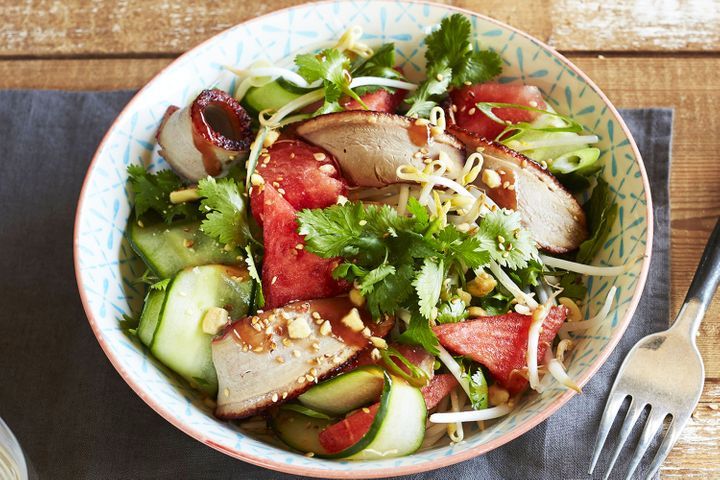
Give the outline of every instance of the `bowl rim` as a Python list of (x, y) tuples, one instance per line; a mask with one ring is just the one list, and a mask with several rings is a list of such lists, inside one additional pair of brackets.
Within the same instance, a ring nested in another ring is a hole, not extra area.
[[(155, 402), (145, 394), (143, 386), (133, 381), (119, 359), (106, 342), (88, 300), (80, 271), (79, 235), (81, 208), (85, 203), (90, 174), (94, 168), (119, 119), (131, 110), (141, 93), (170, 68), (182, 61), (189, 54), (215, 40), (219, 36), (239, 25), (260, 22), (279, 13), (306, 8), (310, 5), (336, 4), (337, 0), (319, 0), (275, 10), (232, 26), (212, 36), (182, 54), (152, 77), (130, 100), (108, 128), (89, 165), (83, 182), (76, 209), (73, 234), (73, 260), (77, 285), (83, 307), (94, 334), (106, 356), (123, 379), (142, 400), (167, 421), (189, 436), (222, 453), (252, 464), (280, 472), (322, 478), (384, 478), (425, 472), (451, 465), (479, 456), (501, 446), (522, 435), (544, 421), (568, 402), (577, 393), (572, 390), (566, 391), (541, 412), (518, 427), (489, 442), (469, 449), (416, 465), (365, 470), (329, 470), (319, 467), (306, 467), (274, 460), (221, 445), (207, 438), (201, 430), (177, 420), (163, 405)], [(652, 201), (649, 181), (642, 157), (629, 129), (615, 107), (601, 90), (583, 71), (555, 49), (531, 35), (496, 19), (467, 9), (426, 0), (400, 0), (401, 3), (430, 6), (479, 18), (520, 35), (542, 47), (582, 79), (602, 100), (626, 136), (638, 164), (646, 199), (646, 220), (647, 224), (646, 243), (642, 266), (635, 289), (627, 310), (604, 349), (582, 376), (576, 379), (579, 386), (584, 386), (597, 372), (614, 350), (632, 318), (642, 295), (648, 274), (651, 259), (654, 229)], [(371, 3), (397, 3), (399, 0), (371, 0)]]

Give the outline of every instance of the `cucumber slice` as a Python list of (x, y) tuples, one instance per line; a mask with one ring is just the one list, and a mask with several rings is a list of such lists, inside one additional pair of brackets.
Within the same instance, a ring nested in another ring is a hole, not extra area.
[(191, 384), (210, 395), (214, 395), (217, 390), (217, 379), (211, 353), (211, 343), (213, 336), (202, 332), (202, 318), (210, 307), (222, 307), (227, 309), (234, 318), (244, 317), (247, 313), (252, 293), (252, 282), (246, 269), (219, 265), (207, 265), (181, 270), (168, 286), (165, 300), (150, 348), (153, 354), (164, 364), (179, 374)]
[(320, 383), (299, 396), (298, 400), (304, 405), (332, 416), (341, 415), (374, 402), (379, 398), (383, 388), (384, 380), (381, 368), (374, 366), (365, 366)]
[(425, 402), (420, 390), (400, 378), (390, 376), (387, 372), (383, 372), (384, 383), (378, 409), (369, 430), (358, 442), (341, 452), (330, 455), (320, 444), (319, 435), (323, 430), (333, 424), (333, 420), (309, 417), (297, 411), (280, 409), (271, 421), (271, 426), (281, 440), (294, 449), (304, 452), (312, 452), (319, 457), (361, 460), (389, 458), (402, 456), (412, 453), (420, 447), (424, 438), (427, 413)]
[(165, 289), (150, 289), (146, 296), (137, 331), (137, 334), (143, 344), (149, 347), (151, 345), (165, 298)]
[(303, 453), (312, 452), (316, 454), (325, 454), (327, 453), (319, 442), (319, 433), (334, 422), (334, 420), (316, 418), (304, 415), (296, 411), (280, 409), (270, 422), (270, 426), (280, 439), (290, 447)]
[(252, 110), (259, 113), (264, 110), (269, 109), (276, 111), (291, 101), (299, 97), (303, 94), (296, 91), (290, 91), (284, 87), (276, 80), (260, 87), (252, 88), (248, 91), (243, 99), (243, 103)]
[(421, 446), (425, 434), (427, 411), (424, 399), (420, 390), (410, 385), (403, 379), (385, 374), (385, 383), (379, 409), (367, 434), (354, 445), (343, 451), (333, 455), (324, 455), (329, 458), (344, 458), (354, 460), (367, 460), (389, 458), (404, 456), (414, 452)]
[(237, 256), (242, 256), (242, 251), (238, 249), (227, 251), (217, 241), (200, 231), (200, 222), (179, 222), (169, 225), (162, 223), (158, 223), (141, 227), (136, 222), (131, 221), (128, 227), (128, 237), (131, 245), (135, 251), (152, 271), (162, 279), (171, 277), (184, 268), (193, 266), (213, 264), (238, 264)]

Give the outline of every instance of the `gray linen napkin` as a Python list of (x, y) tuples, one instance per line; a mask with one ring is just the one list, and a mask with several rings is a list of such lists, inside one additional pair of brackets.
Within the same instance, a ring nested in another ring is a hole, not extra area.
[[(32, 479), (283, 479), (291, 477), (234, 460), (201, 444), (177, 430), (148, 407), (128, 388), (103, 354), (88, 325), (76, 289), (72, 260), (72, 233), (76, 203), (87, 166), (106, 129), (131, 96), (132, 92), (78, 93), (44, 91), (0, 91), (0, 270), (0, 414), (14, 431), (27, 456)], [(611, 381), (625, 353), (639, 337), (668, 326), (669, 266), (668, 183), (672, 111), (651, 109), (623, 111), (648, 166), (655, 206), (655, 240), (652, 266), (642, 302), (630, 327), (608, 362), (579, 395), (550, 419), (518, 439), (484, 456), (438, 471), (408, 477), (414, 479), (584, 479), (597, 426)]]

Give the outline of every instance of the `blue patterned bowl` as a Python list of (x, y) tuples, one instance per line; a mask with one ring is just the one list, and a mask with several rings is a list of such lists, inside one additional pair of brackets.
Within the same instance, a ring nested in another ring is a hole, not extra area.
[[(231, 456), (273, 469), (305, 475), (344, 478), (383, 477), (424, 471), (461, 461), (498, 447), (537, 425), (568, 401), (574, 393), (555, 383), (542, 394), (527, 394), (514, 412), (459, 445), (438, 447), (403, 458), (349, 463), (311, 458), (286, 450), (276, 440), (252, 435), (234, 424), (217, 420), (197, 394), (149, 355), (137, 339), (126, 334), (119, 322), (123, 314), (138, 315), (144, 295), (143, 288), (132, 282), (145, 270), (125, 241), (124, 230), (130, 213), (126, 169), (129, 163), (145, 164), (153, 168), (167, 168), (158, 154), (153, 136), (168, 104), (184, 105), (210, 84), (232, 89), (234, 78), (222, 69), (224, 65), (245, 66), (260, 58), (279, 60), (301, 46), (336, 37), (352, 24), (362, 26), (368, 44), (395, 41), (401, 66), (412, 80), (421, 77), (424, 64), (422, 38), (445, 16), (459, 10), (447, 6), (420, 2), (370, 0), (364, 1), (312, 3), (271, 13), (227, 30), (196, 47), (171, 64), (138, 93), (119, 116), (100, 145), (87, 174), (77, 210), (74, 244), (76, 273), (81, 297), (91, 326), (99, 342), (116, 369), (139, 396), (168, 421), (196, 439)], [(540, 41), (487, 17), (464, 11), (473, 23), (477, 44), (501, 52), (505, 64), (501, 82), (527, 82), (540, 87), (555, 109), (574, 118), (599, 136), (605, 168), (602, 175), (609, 183), (619, 205), (619, 219), (596, 262), (602, 265), (628, 263), (645, 256), (631, 271), (617, 278), (589, 278), (589, 297), (586, 308), (594, 313), (613, 284), (618, 290), (608, 323), (582, 336), (569, 361), (569, 374), (582, 385), (598, 370), (623, 333), (637, 305), (647, 275), (652, 233), (652, 214), (648, 182), (638, 150), (620, 116), (601, 91), (576, 67)]]

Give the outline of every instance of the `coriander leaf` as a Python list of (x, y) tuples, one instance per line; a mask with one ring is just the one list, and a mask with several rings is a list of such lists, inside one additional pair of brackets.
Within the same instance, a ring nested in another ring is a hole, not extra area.
[(539, 276), (543, 273), (544, 266), (540, 261), (533, 259), (528, 262), (528, 266), (520, 269), (508, 272), (512, 280), (522, 288), (536, 286), (538, 283)]
[(515, 298), (507, 292), (499, 285), (498, 285), (492, 294), (478, 299), (479, 306), (485, 311), (487, 315), (501, 315), (507, 313), (511, 308)]
[(495, 52), (487, 50), (483, 51), (474, 51), (466, 56), (460, 62), (457, 68), (454, 69), (454, 74), (452, 78), (452, 86), (458, 87), (468, 82), (472, 84), (481, 83), (485, 82), (499, 75), (502, 71), (502, 58)]
[(194, 219), (199, 216), (195, 205), (188, 203), (174, 204), (170, 202), (170, 193), (184, 187), (182, 180), (171, 170), (162, 170), (154, 174), (149, 173), (144, 167), (137, 165), (128, 165), (127, 169), (132, 190), (134, 194), (134, 205), (136, 219), (140, 217), (149, 211), (153, 211), (161, 215), (165, 222), (169, 224), (177, 217), (188, 219)]
[(467, 82), (472, 83), (481, 83), (489, 80), (501, 73), (502, 61), (500, 56), (495, 52), (487, 50), (478, 52), (473, 50), (472, 43), (472, 27), (469, 20), (463, 14), (454, 14), (441, 20), (440, 28), (427, 36), (425, 42), (427, 49), (425, 55), (427, 62), (426, 79), (413, 94), (405, 101), (411, 105), (408, 115), (426, 116), (437, 103), (450, 87), (458, 87)]
[(618, 210), (618, 206), (611, 197), (611, 192), (608, 184), (603, 178), (597, 178), (597, 184), (592, 193), (590, 199), (582, 206), (586, 213), (591, 235), (589, 239), (584, 241), (580, 246), (577, 254), (576, 261), (580, 263), (590, 263), (607, 239), (617, 216)]
[(437, 238), (440, 243), (440, 248), (455, 261), (459, 263), (464, 268), (477, 268), (486, 264), (490, 261), (490, 253), (485, 250), (478, 239), (467, 235), (461, 232), (451, 225), (448, 225), (438, 233)]
[(479, 240), (482, 250), (489, 252), (491, 259), (503, 266), (515, 270), (527, 267), (529, 261), (538, 258), (537, 250), (528, 230), (522, 227), (520, 214), (518, 212), (499, 209), (485, 215), (479, 225), (479, 229), (475, 236)]
[(560, 287), (563, 289), (560, 295), (566, 297), (573, 299), (584, 300), (588, 291), (582, 280), (582, 276), (572, 272), (568, 272), (560, 277)]
[(207, 212), (200, 228), (206, 234), (216, 239), (222, 244), (233, 246), (243, 246), (247, 244), (250, 234), (248, 225), (246, 204), (242, 196), (242, 188), (231, 178), (216, 179), (208, 177), (198, 182), (198, 193), (202, 198), (200, 206), (200, 212)]
[(419, 299), (419, 305), (420, 313), (426, 318), (430, 318), (435, 307), (439, 299), (444, 278), (444, 271), (443, 260), (436, 261), (427, 257), (413, 283)]
[(414, 220), (398, 214), (397, 210), (387, 205), (367, 205), (366, 212), (367, 229), (374, 234), (383, 237), (387, 235), (397, 237), (399, 231), (408, 229)]
[(387, 277), (375, 285), (371, 294), (366, 297), (368, 309), (374, 318), (379, 318), (381, 313), (394, 314), (398, 307), (406, 304), (413, 294), (412, 281), (415, 272), (411, 266), (407, 264), (401, 264), (397, 269), (395, 274)]
[(334, 279), (344, 279), (350, 282), (357, 278), (362, 279), (368, 272), (367, 270), (355, 264), (346, 262), (339, 265), (334, 269), (332, 274)]
[(153, 290), (158, 290), (162, 291), (166, 290), (167, 287), (171, 280), (171, 278), (167, 278), (159, 281), (150, 285), (150, 289)]
[(369, 294), (374, 288), (376, 284), (384, 280), (389, 276), (395, 274), (396, 271), (395, 266), (385, 263), (366, 273), (360, 283), (360, 290), (363, 295)]
[(438, 310), (438, 316), (436, 320), (438, 324), (449, 323), (456, 323), (462, 321), (467, 318), (469, 314), (463, 301), (458, 298), (455, 298), (441, 304)]
[(356, 100), (367, 110), (367, 107), (355, 92), (350, 89), (351, 77), (349, 73), (350, 59), (337, 49), (333, 48), (324, 50), (318, 54), (302, 54), (296, 56), (295, 62), (298, 67), (298, 74), (311, 83), (319, 80), (323, 81), (325, 100), (324, 104), (315, 114), (327, 113), (331, 111), (338, 111), (339, 106), (338, 101), (343, 93)]
[(488, 408), (488, 385), (482, 370), (478, 365), (476, 369), (472, 374), (469, 375), (469, 388), (470, 398), (473, 408), (477, 410)]
[(354, 241), (361, 236), (364, 227), (359, 223), (366, 218), (362, 203), (348, 203), (344, 205), (336, 205), (321, 209), (304, 209), (296, 215), (299, 225), (298, 234), (305, 236), (305, 249), (324, 258), (330, 258), (338, 256), (350, 256), (358, 253), (358, 249)]
[(430, 223), (429, 215), (426, 207), (420, 204), (418, 200), (414, 197), (409, 197), (407, 205), (407, 210), (414, 218), (416, 226), (416, 232), (423, 233)]
[(417, 313), (413, 313), (407, 328), (396, 340), (401, 343), (420, 346), (433, 355), (437, 355), (439, 352), (437, 347), (438, 341), (427, 319)]

